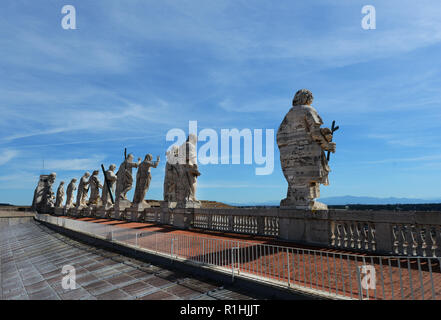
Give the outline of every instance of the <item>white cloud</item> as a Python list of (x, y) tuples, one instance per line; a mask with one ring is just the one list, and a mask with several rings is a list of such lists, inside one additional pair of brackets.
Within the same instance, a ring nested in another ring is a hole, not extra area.
[(441, 160), (441, 154), (436, 154), (438, 155), (432, 155), (416, 157), (406, 158), (394, 158), (378, 160), (364, 162), (364, 163), (371, 164), (376, 164), (393, 163), (410, 162), (437, 161)]
[[(123, 131), (127, 134), (134, 133), (139, 133), (143, 131), (147, 128), (144, 124), (149, 123), (151, 128), (163, 125), (176, 124), (176, 112), (173, 113), (168, 103), (162, 100), (159, 100), (147, 106), (132, 103), (128, 103), (127, 105), (99, 110), (99, 108), (88, 108), (80, 109), (73, 107), (67, 107), (60, 110), (53, 108), (28, 110), (19, 116), (23, 126), (25, 125), (25, 121), (29, 122), (31, 130), (25, 130), (23, 127), (19, 132), (1, 138), (0, 141), (9, 142), (18, 139), (43, 135), (50, 135), (76, 131), (93, 132), (114, 132)], [(13, 120), (17, 115), (17, 110), (11, 109), (6, 109), (4, 115), (4, 120), (9, 119)]]
[[(47, 160), (45, 163), (45, 169), (49, 171), (55, 171), (59, 170), (61, 171), (66, 170), (68, 171), (73, 170), (71, 171), (81, 170), (81, 171), (85, 170), (99, 169), (101, 165), (106, 157), (102, 155), (94, 155), (93, 157), (87, 158), (65, 159), (57, 159)], [(93, 169), (87, 169), (91, 167)]]
[(0, 152), (0, 165), (3, 165), (7, 163), (17, 156), (19, 153), (19, 151), (15, 150), (8, 149)]

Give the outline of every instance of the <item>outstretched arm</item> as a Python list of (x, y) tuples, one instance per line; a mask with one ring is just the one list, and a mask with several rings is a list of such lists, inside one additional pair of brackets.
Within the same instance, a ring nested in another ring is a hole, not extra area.
[(335, 152), (336, 145), (332, 142), (327, 140), (323, 134), (322, 133), (322, 129), (325, 129), (320, 127), (323, 123), (323, 122), (319, 115), (315, 113), (311, 112), (307, 112), (305, 121), (307, 126), (307, 128), (313, 139), (315, 141), (320, 145), (323, 150), (328, 151)]

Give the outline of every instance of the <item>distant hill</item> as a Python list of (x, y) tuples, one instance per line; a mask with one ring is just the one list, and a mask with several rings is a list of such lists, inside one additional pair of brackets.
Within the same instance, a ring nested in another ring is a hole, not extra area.
[[(347, 196), (330, 197), (320, 198), (319, 201), (331, 206), (352, 205), (392, 205), (401, 204), (405, 205), (424, 204), (432, 204), (441, 203), (441, 198), (437, 199), (428, 199), (406, 198), (389, 197), (387, 198), (372, 197), (354, 196), (347, 195)], [(281, 200), (271, 200), (273, 201), (259, 202), (235, 203), (228, 203), (234, 206), (279, 206)]]
[(321, 198), (320, 201), (329, 205), (339, 205), (356, 204), (377, 205), (400, 204), (418, 204), (437, 203), (441, 202), (441, 198), (439, 199), (428, 199), (406, 198), (402, 198), (390, 197), (386, 198), (370, 197), (354, 196), (346, 195), (348, 196), (329, 197), (325, 198)]

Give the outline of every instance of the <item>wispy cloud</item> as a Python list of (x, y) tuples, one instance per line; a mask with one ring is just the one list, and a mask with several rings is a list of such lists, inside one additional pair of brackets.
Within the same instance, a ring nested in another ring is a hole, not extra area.
[(441, 154), (436, 154), (438, 155), (431, 155), (416, 157), (404, 158), (393, 158), (378, 160), (369, 161), (365, 161), (364, 163), (371, 164), (377, 164), (394, 163), (415, 162), (437, 161), (441, 160)]
[(19, 153), (20, 152), (16, 150), (12, 150), (6, 149), (8, 150), (4, 150), (0, 151), (0, 165), (3, 165), (7, 163), (17, 156)]
[(79, 170), (82, 171), (91, 168), (99, 168), (102, 162), (103, 163), (106, 156), (102, 155), (95, 155), (89, 158), (65, 159), (50, 159), (45, 162), (45, 168), (48, 170), (58, 170), (75, 171)]

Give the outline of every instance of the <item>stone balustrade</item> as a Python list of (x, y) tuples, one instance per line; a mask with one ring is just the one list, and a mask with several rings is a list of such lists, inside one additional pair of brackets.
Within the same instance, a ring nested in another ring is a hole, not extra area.
[(165, 202), (159, 207), (146, 208), (142, 211), (129, 207), (115, 216), (113, 209), (109, 210), (85, 208), (79, 211), (73, 208), (64, 213), (76, 217), (113, 218), (122, 220), (166, 224), (185, 229), (199, 229), (233, 233), (239, 233), (263, 236), (268, 236), (301, 244), (378, 254), (387, 254), (409, 256), (441, 256), (441, 212), (408, 212), (337, 210), (319, 211), (298, 210), (281, 208), (192, 208), (168, 208)]
[(241, 233), (266, 236), (279, 236), (279, 216), (278, 218), (279, 209), (275, 208), (255, 209), (247, 208), (245, 209), (195, 209), (192, 226), (194, 228), (206, 229), (211, 230), (220, 231)]

